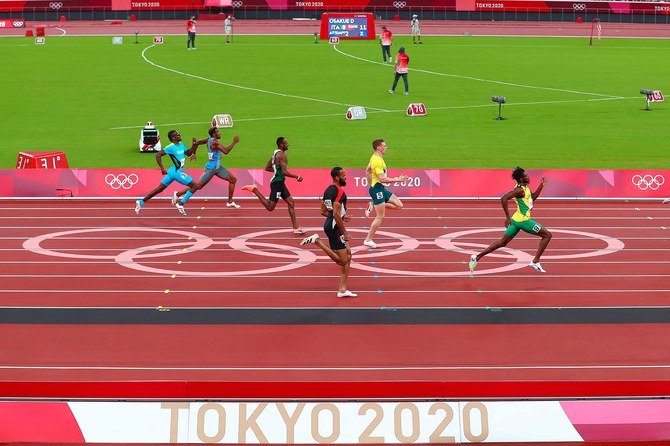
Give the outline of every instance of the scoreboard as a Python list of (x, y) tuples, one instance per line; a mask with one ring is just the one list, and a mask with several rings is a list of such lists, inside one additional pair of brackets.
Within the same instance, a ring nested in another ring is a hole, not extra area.
[(320, 39), (328, 39), (332, 37), (336, 37), (344, 39), (375, 40), (375, 36), (374, 17), (372, 13), (324, 13), (321, 20)]

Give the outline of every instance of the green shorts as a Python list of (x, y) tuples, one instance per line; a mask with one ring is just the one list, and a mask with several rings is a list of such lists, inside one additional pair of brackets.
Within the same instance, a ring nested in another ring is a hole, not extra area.
[(386, 188), (382, 183), (376, 183), (374, 186), (369, 188), (369, 194), (372, 199), (374, 205), (382, 204), (388, 202), (393, 194), (393, 193)]
[(522, 230), (527, 233), (531, 234), (536, 235), (542, 230), (542, 225), (535, 221), (531, 219), (519, 222), (511, 219), (511, 224), (507, 227), (504, 234), (510, 237), (514, 237)]

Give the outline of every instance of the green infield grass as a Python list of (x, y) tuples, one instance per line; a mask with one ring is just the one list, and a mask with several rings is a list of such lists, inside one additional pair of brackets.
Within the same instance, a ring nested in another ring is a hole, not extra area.
[[(371, 140), (384, 137), (389, 147), (388, 161), (395, 167), (438, 168), (584, 168), (670, 168), (668, 151), (670, 103), (652, 103), (652, 111), (643, 111), (645, 104), (640, 88), (667, 90), (670, 79), (670, 45), (667, 40), (635, 39), (605, 39), (591, 48), (585, 38), (424, 37), (424, 45), (412, 45), (410, 37), (396, 37), (392, 53), (404, 44), (411, 59), (409, 77), (411, 94), (405, 97), (401, 80), (394, 96), (388, 93), (393, 77), (392, 64), (382, 64), (378, 42), (341, 42), (336, 48), (322, 41), (314, 45), (312, 36), (236, 36), (233, 45), (226, 45), (222, 36), (197, 36), (197, 51), (186, 51), (185, 36), (166, 36), (164, 45), (151, 46), (150, 37), (141, 37), (139, 45), (129, 36), (122, 45), (112, 45), (112, 37), (47, 37), (46, 45), (37, 45), (29, 38), (0, 38), (2, 64), (0, 168), (14, 168), (18, 151), (66, 151), (71, 168), (155, 167), (154, 154), (138, 153), (140, 128), (151, 119), (158, 127), (165, 145), (168, 129), (179, 129), (188, 142), (192, 136), (205, 137), (213, 114), (230, 113), (235, 127), (222, 131), (225, 145), (237, 133), (242, 141), (224, 160), (225, 167), (262, 168), (274, 149), (276, 136), (285, 136), (290, 143), (289, 164), (295, 167), (363, 167), (371, 156)], [(367, 107), (367, 120), (347, 121), (344, 116), (349, 104)], [(423, 102), (429, 111), (426, 117), (406, 117), (405, 110), (410, 102)], [(499, 107), (490, 100), (493, 95), (506, 96), (502, 121), (495, 120)]]

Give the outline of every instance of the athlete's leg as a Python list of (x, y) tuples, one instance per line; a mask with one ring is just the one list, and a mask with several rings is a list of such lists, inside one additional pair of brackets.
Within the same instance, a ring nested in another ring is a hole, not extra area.
[(376, 214), (375, 218), (371, 224), (369, 231), (364, 241), (364, 242), (371, 242), (376, 232), (381, 225), (383, 220), (385, 217), (385, 212), (387, 203), (382, 203), (374, 205), (375, 214)]
[(476, 261), (479, 261), (483, 257), (488, 254), (498, 249), (506, 246), (515, 236), (509, 236), (505, 234), (502, 238), (488, 246), (487, 248), (476, 256)]
[(161, 183), (155, 188), (148, 193), (142, 200), (143, 202), (147, 202), (148, 201), (156, 195), (158, 194), (167, 188), (167, 186)]
[(541, 241), (540, 242), (535, 256), (532, 263), (538, 263), (542, 254), (545, 250), (553, 235), (544, 227), (540, 231), (537, 235), (541, 237)]
[(233, 201), (234, 192), (236, 184), (237, 178), (231, 173), (229, 173), (228, 177), (225, 179), (229, 182), (228, 195), (228, 203), (232, 203)]
[(409, 92), (408, 74), (406, 73), (402, 73), (402, 77), (404, 84), (405, 88), (405, 92)]
[(297, 224), (297, 220), (295, 212), (295, 204), (293, 198), (289, 196), (283, 199), (287, 204), (288, 208), (288, 212), (291, 219), (293, 229), (299, 229), (299, 225)]
[(399, 210), (403, 208), (403, 204), (401, 200), (394, 194), (393, 193), (386, 204), (386, 208), (389, 209)]
[(344, 258), (345, 265), (342, 265), (338, 293), (344, 293), (347, 289), (347, 285), (348, 275), (350, 270), (351, 256), (351, 252), (349, 247), (347, 246), (346, 250), (341, 250), (335, 251)]

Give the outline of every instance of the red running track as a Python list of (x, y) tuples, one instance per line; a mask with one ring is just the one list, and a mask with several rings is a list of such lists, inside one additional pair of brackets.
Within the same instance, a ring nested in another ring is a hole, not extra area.
[[(581, 311), (594, 307), (604, 314), (614, 310), (668, 311), (670, 247), (668, 207), (657, 203), (541, 201), (533, 216), (555, 234), (542, 260), (548, 274), (537, 273), (526, 265), (539, 240), (521, 233), (502, 254), (483, 258), (474, 277), (467, 275), (467, 256), (501, 236), (502, 214), (497, 202), (409, 202), (403, 210), (389, 214), (376, 241), (385, 244), (381, 250), (360, 249), (368, 220), (362, 218), (362, 203), (351, 203), (354, 262), (348, 286), (360, 297), (346, 300), (336, 298), (338, 267), (313, 246), (301, 250), (298, 237), (292, 236), (284, 206), (269, 214), (253, 201), (234, 211), (219, 202), (192, 200), (185, 218), (164, 201), (151, 201), (137, 217), (126, 201), (6, 201), (0, 210), (2, 262), (0, 300), (0, 396), (203, 398), (389, 398), (629, 396), (667, 395), (670, 383), (670, 328), (666, 322), (642, 319), (552, 322), (534, 311)], [(223, 314), (242, 310), (241, 318), (271, 311), (273, 320), (211, 323), (195, 319), (160, 321), (202, 307)], [(472, 324), (425, 319), (432, 312), (458, 313), (471, 310), (492, 317)], [(301, 225), (321, 232), (322, 221), (316, 202), (299, 202), (297, 211)], [(378, 323), (378, 313), (414, 310), (423, 315), (409, 323)], [(148, 324), (113, 318), (112, 309), (151, 314)], [(342, 310), (362, 316), (351, 323), (327, 323), (317, 319)], [(103, 320), (67, 319), (66, 308), (103, 316)], [(500, 318), (515, 311), (527, 312), (530, 319), (511, 324)], [(281, 316), (299, 311), (309, 312), (304, 320)], [(13, 320), (13, 310), (26, 311), (27, 319)]]

